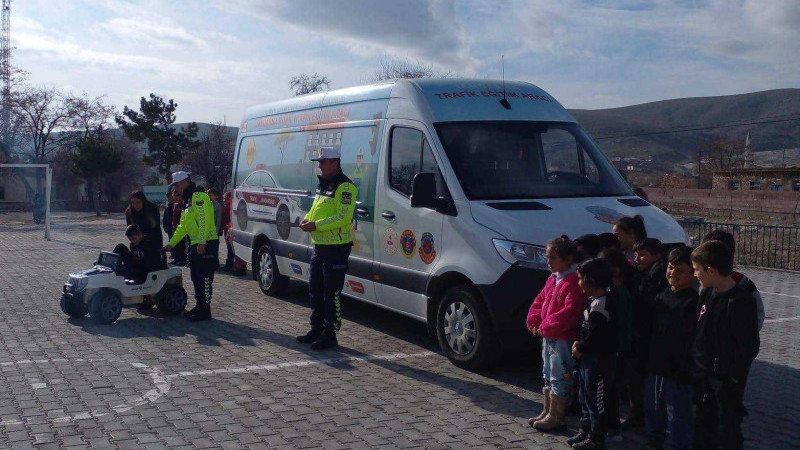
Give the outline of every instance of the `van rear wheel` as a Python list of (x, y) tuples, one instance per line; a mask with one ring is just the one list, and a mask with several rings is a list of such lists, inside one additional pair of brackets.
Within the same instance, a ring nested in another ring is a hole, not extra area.
[(467, 369), (478, 369), (487, 367), (491, 362), (491, 356), (494, 350), (496, 339), (488, 312), (473, 289), (464, 285), (458, 285), (448, 288), (444, 293), (438, 307), (436, 326), (437, 337), (441, 348), (445, 354), (456, 366)]
[(257, 275), (257, 279), (260, 289), (266, 294), (271, 296), (278, 295), (284, 292), (288, 282), (288, 278), (280, 273), (277, 264), (273, 249), (269, 243), (265, 243), (258, 250), (254, 271)]

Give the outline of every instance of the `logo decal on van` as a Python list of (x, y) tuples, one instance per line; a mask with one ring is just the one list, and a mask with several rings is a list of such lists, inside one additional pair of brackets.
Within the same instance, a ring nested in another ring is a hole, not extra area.
[(388, 255), (392, 255), (396, 254), (397, 250), (397, 246), (398, 238), (396, 231), (392, 228), (387, 228), (384, 233), (384, 239), (383, 246), (384, 250)]
[(416, 239), (413, 231), (407, 229), (402, 232), (400, 239), (402, 254), (407, 258), (412, 258), (416, 247)]
[(293, 272), (298, 275), (302, 275), (302, 268), (298, 265), (294, 263), (290, 263), (290, 266)]
[(350, 280), (346, 282), (347, 287), (354, 292), (360, 294), (364, 294), (365, 290), (363, 284), (359, 282), (352, 280)]
[(248, 166), (252, 166), (254, 160), (256, 155), (257, 151), (255, 140), (251, 138), (246, 151), (246, 158), (248, 165)]
[(593, 214), (595, 219), (610, 224), (614, 224), (616, 220), (624, 216), (623, 214), (613, 209), (608, 208), (600, 206), (589, 206), (584, 209)]
[(435, 242), (432, 234), (426, 231), (421, 237), (420, 242), (420, 246), (418, 252), (421, 260), (426, 264), (430, 264), (436, 257)]

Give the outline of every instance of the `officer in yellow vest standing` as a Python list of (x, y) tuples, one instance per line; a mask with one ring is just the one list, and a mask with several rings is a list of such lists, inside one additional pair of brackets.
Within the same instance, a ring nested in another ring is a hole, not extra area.
[(211, 312), (210, 307), (212, 295), (212, 285), (215, 271), (218, 265), (218, 248), (219, 244), (212, 202), (205, 192), (197, 191), (195, 183), (190, 180), (190, 173), (179, 171), (172, 174), (172, 182), (168, 189), (174, 188), (181, 195), (185, 203), (178, 227), (175, 229), (172, 237), (164, 249), (168, 250), (181, 243), (182, 239), (188, 235), (190, 240), (190, 271), (195, 293), (196, 306), (186, 314), (191, 321), (199, 321), (211, 319)]
[(335, 347), (339, 344), (335, 335), (341, 326), (341, 315), (340, 296), (343, 288), (348, 265), (348, 259), (353, 243), (351, 227), (358, 193), (356, 186), (341, 170), (340, 150), (330, 147), (323, 147), (314, 161), (318, 161), (320, 170), (319, 181), (315, 199), (309, 211), (300, 224), (300, 229), (310, 233), (314, 251), (310, 265), (309, 293), (312, 306), (312, 313), (310, 318), (311, 330), (305, 335), (296, 337), (300, 343), (311, 343), (311, 348), (317, 350)]

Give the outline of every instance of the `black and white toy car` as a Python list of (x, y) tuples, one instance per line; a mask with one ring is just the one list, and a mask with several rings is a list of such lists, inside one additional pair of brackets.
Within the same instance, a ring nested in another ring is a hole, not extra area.
[(123, 307), (156, 304), (159, 310), (168, 315), (176, 315), (183, 311), (187, 302), (187, 294), (182, 285), (182, 270), (177, 267), (170, 267), (149, 273), (143, 282), (129, 279), (122, 275), (120, 255), (103, 251), (99, 256), (93, 268), (77, 272), (72, 272), (64, 285), (60, 303), (62, 311), (69, 316), (75, 318), (82, 318), (88, 313), (94, 321), (107, 324), (116, 321), (120, 315)]

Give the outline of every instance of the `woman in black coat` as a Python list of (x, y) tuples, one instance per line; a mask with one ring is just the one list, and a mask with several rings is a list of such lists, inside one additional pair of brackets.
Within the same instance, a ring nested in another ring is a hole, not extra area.
[(142, 191), (139, 190), (131, 192), (129, 199), (129, 206), (125, 212), (127, 225), (138, 225), (151, 244), (160, 251), (163, 245), (163, 240), (159, 208), (154, 204), (148, 200)]

